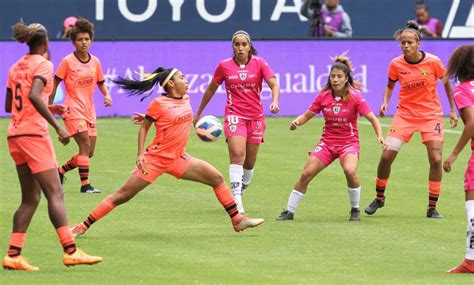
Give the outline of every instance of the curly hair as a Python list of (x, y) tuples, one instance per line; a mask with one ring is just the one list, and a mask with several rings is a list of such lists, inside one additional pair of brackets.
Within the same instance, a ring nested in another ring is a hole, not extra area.
[(36, 48), (36, 47), (44, 42), (48, 37), (48, 33), (45, 27), (38, 23), (33, 23), (27, 26), (22, 19), (19, 22), (12, 26), (12, 35), (15, 40), (21, 43), (25, 43), (32, 49)]
[[(362, 87), (362, 84), (354, 79), (351, 74), (354, 70), (353, 66), (350, 60), (346, 55), (347, 51), (342, 54), (331, 58), (334, 63), (331, 67), (330, 72), (331, 73), (333, 69), (337, 69), (343, 72), (348, 79), (347, 83), (346, 83), (342, 98), (345, 102), (347, 100), (351, 97), (350, 88), (355, 89), (360, 91)], [(327, 83), (322, 91), (333, 90), (330, 81), (330, 77), (329, 76)]]
[(448, 77), (457, 79), (462, 82), (468, 81), (469, 80), (474, 79), (474, 45), (462, 45), (455, 50), (451, 56), (448, 63), (447, 69), (447, 73)]
[(79, 18), (74, 25), (71, 30), (70, 37), (71, 41), (75, 41), (79, 33), (88, 33), (91, 39), (92, 40), (93, 40), (94, 34), (94, 27), (93, 23), (88, 20), (84, 18)]

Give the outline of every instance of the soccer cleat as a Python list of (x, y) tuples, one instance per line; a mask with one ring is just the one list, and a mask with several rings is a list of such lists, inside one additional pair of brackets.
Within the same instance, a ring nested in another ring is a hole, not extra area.
[(84, 233), (88, 230), (81, 225), (83, 224), (77, 224), (75, 225), (71, 225), (69, 228), (69, 229), (74, 237), (75, 238), (84, 234)]
[(349, 221), (360, 221), (361, 219), (360, 215), (360, 211), (359, 208), (352, 208), (350, 212), (350, 217)]
[(65, 253), (63, 257), (63, 262), (65, 266), (86, 265), (92, 265), (103, 261), (102, 257), (95, 256), (91, 256), (87, 254), (78, 248), (77, 248), (75, 252), (71, 254)]
[(376, 198), (376, 199), (373, 200), (370, 205), (368, 205), (365, 209), (365, 213), (369, 215), (370, 215), (374, 214), (377, 210), (378, 209), (384, 207), (385, 201), (386, 200), (381, 200)]
[(474, 263), (474, 261), (470, 261), (470, 263), (465, 259), (459, 264), (459, 265), (449, 270), (448, 269), (448, 273), (474, 273), (474, 264), (469, 264), (472, 263)]
[(38, 271), (39, 271), (39, 268), (30, 265), (25, 258), (20, 255), (15, 257), (11, 257), (7, 255), (8, 256), (5, 256), (3, 260), (2, 265), (4, 269), (13, 270)]
[(429, 208), (427, 211), (426, 217), (429, 218), (440, 219), (444, 217), (440, 214), (439, 213), (436, 208)]
[(260, 218), (252, 218), (244, 216), (243, 217), (243, 218), (238, 221), (239, 222), (233, 223), (233, 227), (234, 231), (239, 232), (244, 230), (248, 228), (256, 227), (263, 223), (264, 221), (264, 219)]
[(98, 194), (102, 192), (98, 189), (96, 189), (90, 184), (85, 184), (87, 185), (82, 185), (80, 191), (82, 193)]
[(294, 213), (287, 210), (285, 210), (281, 212), (279, 217), (276, 218), (277, 221), (292, 220), (294, 220)]

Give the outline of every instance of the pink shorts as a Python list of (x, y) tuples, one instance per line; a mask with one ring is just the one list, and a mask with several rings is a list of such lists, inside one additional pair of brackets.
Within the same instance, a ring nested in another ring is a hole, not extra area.
[(474, 150), (473, 153), (468, 163), (468, 166), (465, 173), (464, 187), (465, 191), (474, 191)]
[(332, 163), (335, 159), (339, 158), (341, 162), (347, 154), (351, 154), (353, 153), (359, 156), (360, 148), (358, 143), (351, 143), (346, 145), (338, 146), (330, 146), (323, 142), (318, 143), (320, 144), (315, 145), (314, 149), (308, 155), (316, 157), (324, 163), (323, 164), (327, 166)]
[(17, 166), (21, 165), (26, 163), (33, 174), (40, 173), (44, 171), (57, 168), (56, 157), (51, 137), (48, 135), (46, 136), (24, 136), (12, 137), (8, 139), (8, 143), (11, 156)]
[(96, 119), (92, 122), (82, 119), (64, 119), (64, 124), (70, 136), (73, 136), (79, 133), (87, 131), (90, 137), (91, 136), (97, 136)]
[(230, 137), (236, 136), (240, 136), (247, 137), (247, 142), (254, 144), (259, 144), (264, 142), (264, 132), (266, 127), (264, 117), (260, 120), (250, 120), (237, 116), (229, 115), (231, 116), (225, 116), (224, 123), (224, 129), (226, 140)]
[(152, 183), (159, 177), (164, 173), (170, 174), (178, 179), (182, 178), (181, 177), (188, 168), (190, 164), (192, 157), (185, 153), (179, 157), (174, 159), (170, 158), (162, 157), (154, 155), (147, 151), (145, 154), (145, 156), (147, 163), (142, 171), (136, 167), (134, 168), (133, 173), (140, 178), (145, 181)]

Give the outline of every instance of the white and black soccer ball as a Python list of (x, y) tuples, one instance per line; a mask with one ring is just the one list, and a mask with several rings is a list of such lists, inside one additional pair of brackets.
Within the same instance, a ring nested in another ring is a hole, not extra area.
[(223, 127), (219, 119), (211, 115), (207, 115), (199, 119), (195, 126), (195, 129), (198, 136), (202, 141), (207, 142), (212, 142), (216, 141), (223, 131)]

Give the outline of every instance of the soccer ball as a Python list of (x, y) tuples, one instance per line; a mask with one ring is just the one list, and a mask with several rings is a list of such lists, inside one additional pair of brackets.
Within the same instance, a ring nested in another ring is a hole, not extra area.
[(212, 142), (216, 141), (223, 131), (223, 127), (219, 119), (213, 116), (209, 115), (208, 115), (199, 119), (197, 123), (196, 124), (195, 129), (198, 136), (202, 141), (207, 142)]

